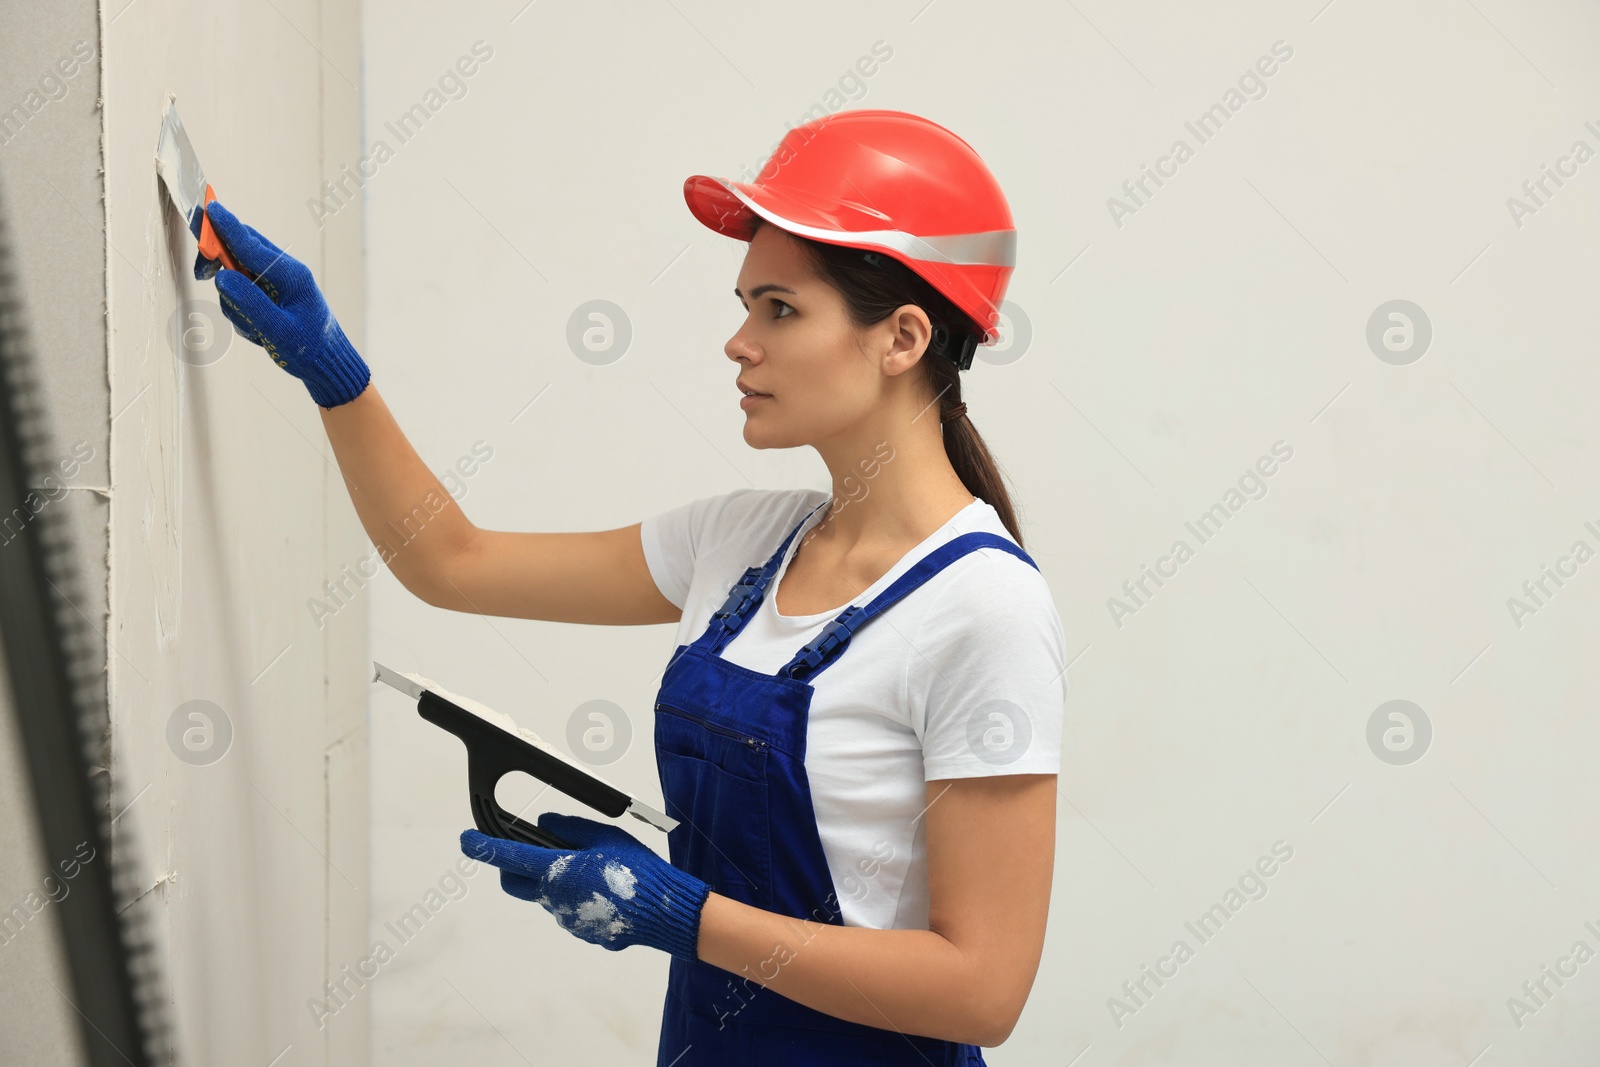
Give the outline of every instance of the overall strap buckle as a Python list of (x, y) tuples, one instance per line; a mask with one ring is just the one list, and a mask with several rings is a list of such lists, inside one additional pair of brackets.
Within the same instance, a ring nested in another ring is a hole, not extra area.
[(865, 610), (859, 606), (852, 604), (826, 626), (821, 634), (800, 651), (783, 670), (791, 677), (798, 678), (815, 671), (832, 657), (840, 653), (849, 642), (855, 630), (861, 623), (854, 620)]
[(747, 615), (754, 605), (754, 598), (758, 592), (758, 581), (764, 572), (761, 567), (751, 567), (746, 570), (740, 580), (734, 585), (722, 606), (713, 613), (713, 620), (722, 620), (723, 626), (730, 631), (737, 631), (746, 620)]

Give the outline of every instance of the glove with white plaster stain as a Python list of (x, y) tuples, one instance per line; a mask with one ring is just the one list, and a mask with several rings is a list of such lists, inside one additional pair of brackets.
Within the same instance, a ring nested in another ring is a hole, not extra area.
[(579, 847), (574, 850), (546, 848), (486, 835), (474, 829), (463, 832), (460, 845), (465, 856), (500, 867), (503, 890), (514, 896), (543, 905), (564, 929), (583, 940), (616, 951), (634, 944), (649, 945), (684, 960), (696, 960), (701, 909), (710, 890), (707, 883), (673, 866), (623, 828), (581, 817), (545, 812), (537, 820), (538, 826)]
[[(222, 310), (239, 334), (266, 350), (276, 364), (303, 381), (317, 405), (329, 409), (359, 397), (370, 381), (370, 370), (343, 333), (307, 266), (278, 248), (255, 229), (241, 222), (215, 199), (206, 206), (206, 213), (219, 237), (242, 268), (256, 277), (254, 281), (239, 271), (223, 269), (214, 274)], [(196, 276), (202, 273), (197, 263)]]

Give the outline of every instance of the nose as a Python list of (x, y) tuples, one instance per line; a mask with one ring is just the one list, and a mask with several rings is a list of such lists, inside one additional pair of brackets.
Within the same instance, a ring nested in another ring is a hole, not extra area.
[(726, 356), (735, 362), (746, 361), (757, 362), (762, 358), (762, 352), (760, 347), (747, 337), (742, 327), (726, 343), (724, 349)]

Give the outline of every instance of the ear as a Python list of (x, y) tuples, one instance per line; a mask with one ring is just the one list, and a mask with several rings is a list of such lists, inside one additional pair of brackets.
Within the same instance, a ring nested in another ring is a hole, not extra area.
[(891, 376), (898, 375), (916, 366), (927, 350), (932, 338), (932, 326), (929, 318), (923, 309), (913, 304), (906, 304), (897, 309), (881, 324), (889, 333), (889, 346), (882, 363), (883, 373)]

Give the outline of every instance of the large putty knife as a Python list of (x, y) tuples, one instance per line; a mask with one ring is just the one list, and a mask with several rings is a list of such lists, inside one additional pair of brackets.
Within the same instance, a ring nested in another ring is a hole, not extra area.
[(542, 741), (537, 735), (518, 726), (513, 719), (474, 700), (448, 692), (428, 678), (397, 672), (374, 661), (374, 681), (381, 681), (417, 700), (419, 716), (458, 736), (467, 747), (470, 806), (477, 828), (485, 834), (545, 847), (566, 849), (576, 847), (504, 810), (495, 799), (495, 785), (508, 773), (519, 770), (550, 784), (562, 792), (614, 819), (626, 813), (668, 833), (678, 825), (677, 820), (634, 798)]
[(183, 216), (188, 227), (197, 240), (201, 254), (211, 261), (220, 261), (223, 267), (253, 276), (241, 269), (215, 231), (203, 208), (216, 198), (179, 117), (174, 99), (169, 96), (155, 157), (157, 169), (175, 205)]

